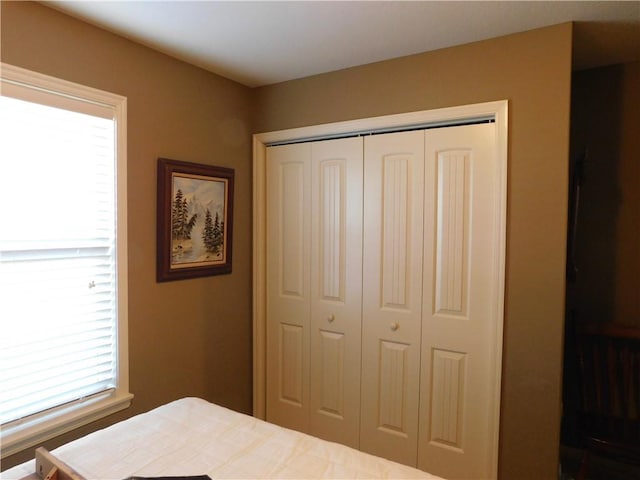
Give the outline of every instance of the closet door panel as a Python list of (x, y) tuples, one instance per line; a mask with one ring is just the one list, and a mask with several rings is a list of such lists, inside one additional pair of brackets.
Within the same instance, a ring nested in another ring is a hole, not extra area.
[(267, 201), (268, 207), (267, 248), (270, 253), (267, 259), (267, 383), (267, 420), (300, 431), (308, 431), (309, 339), (311, 299), (310, 290), (310, 152), (310, 144), (299, 144), (267, 148)]
[(428, 130), (426, 134), (425, 196), (423, 325), (422, 348), (419, 467), (448, 478), (491, 478), (491, 454), (497, 440), (496, 421), (491, 415), (493, 403), (500, 394), (491, 390), (497, 372), (495, 357), (496, 306), (492, 301), (496, 296), (495, 272), (498, 267), (497, 208), (496, 160), (494, 143), (495, 133), (493, 123)]
[(304, 355), (304, 327), (297, 325), (293, 325), (290, 323), (280, 322), (280, 334), (279, 343), (280, 353), (278, 358), (279, 400), (288, 403), (293, 406), (302, 407), (304, 396), (304, 379), (303, 375)]
[(312, 162), (311, 189), (311, 344), (310, 383), (310, 434), (358, 448), (359, 444), (360, 391), (362, 275), (362, 138), (347, 138), (343, 139), (314, 142), (311, 147)]
[(371, 136), (365, 139), (363, 276), (363, 355), (362, 381), (361, 449), (365, 451), (414, 466), (417, 460), (417, 421), (418, 417), (422, 287), (422, 260), (424, 132), (416, 131)]

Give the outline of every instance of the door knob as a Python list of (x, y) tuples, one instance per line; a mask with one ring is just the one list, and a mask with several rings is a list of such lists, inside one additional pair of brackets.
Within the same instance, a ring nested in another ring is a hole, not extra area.
[(390, 325), (390, 329), (393, 331), (394, 331), (398, 330), (399, 326), (400, 325), (396, 322), (392, 322)]
[(334, 321), (335, 320), (335, 316), (332, 314), (330, 314), (327, 319), (330, 323)]

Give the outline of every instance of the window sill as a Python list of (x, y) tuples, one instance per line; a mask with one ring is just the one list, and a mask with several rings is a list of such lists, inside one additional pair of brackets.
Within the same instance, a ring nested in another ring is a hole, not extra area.
[(7, 457), (21, 451), (40, 444), (45, 441), (122, 410), (130, 406), (133, 395), (127, 392), (110, 392), (105, 394), (91, 397), (80, 402), (76, 402), (24, 420), (3, 428), (0, 435), (2, 445), (1, 458)]

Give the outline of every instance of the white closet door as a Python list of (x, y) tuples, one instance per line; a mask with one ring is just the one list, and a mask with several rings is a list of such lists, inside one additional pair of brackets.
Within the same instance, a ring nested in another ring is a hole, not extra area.
[(267, 252), (267, 352), (267, 420), (303, 432), (308, 432), (309, 408), (309, 363), (310, 293), (310, 197), (311, 191), (310, 144), (296, 144), (267, 148)]
[(495, 124), (482, 124), (426, 130), (425, 197), (424, 222), (424, 274), (422, 352), (422, 375), (420, 415), (419, 468), (447, 478), (489, 479), (496, 475), (498, 426), (494, 405), (499, 399), (499, 359), (501, 346), (495, 345), (498, 315), (495, 303), (499, 263), (499, 228), (497, 158), (495, 152)]
[(316, 142), (311, 145), (312, 168), (311, 179), (311, 293), (310, 434), (358, 448), (359, 444), (361, 336), (362, 274), (362, 192), (363, 138), (347, 138)]
[(422, 292), (424, 132), (416, 131), (371, 136), (365, 139), (363, 271), (363, 340), (362, 379), (361, 450), (411, 465), (416, 465), (417, 457), (419, 386)]

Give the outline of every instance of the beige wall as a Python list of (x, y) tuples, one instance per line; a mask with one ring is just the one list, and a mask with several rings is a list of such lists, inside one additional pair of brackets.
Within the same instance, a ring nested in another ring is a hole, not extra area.
[(640, 327), (640, 298), (638, 294), (638, 279), (640, 275), (640, 155), (638, 136), (640, 128), (640, 62), (577, 72), (574, 76), (572, 91), (571, 134), (571, 158), (574, 163), (586, 148), (588, 152), (581, 191), (577, 230), (575, 258), (578, 271), (573, 282), (568, 285), (568, 304), (574, 310), (576, 321), (599, 322), (611, 322)]
[(506, 301), (500, 454), (499, 468), (502, 479), (551, 479), (557, 476), (564, 313), (565, 261), (572, 25), (557, 26), (477, 43), (393, 60), (264, 87), (257, 90), (256, 131), (268, 131), (366, 117), (502, 99), (509, 99), (509, 145)]
[[(251, 411), (251, 159), (250, 122), (252, 107), (248, 88), (173, 59), (34, 3), (1, 2), (1, 60), (5, 62), (126, 96), (128, 100), (128, 208), (130, 389), (135, 395), (132, 407), (127, 411), (49, 443), (53, 446), (93, 429), (183, 396), (199, 396), (245, 412)], [(233, 230), (233, 272), (228, 275), (158, 284), (155, 280), (156, 230), (156, 159), (162, 157), (235, 168), (235, 210)], [(30, 451), (3, 461), (3, 469), (30, 455)]]
[[(251, 404), (251, 322), (250, 299), (251, 217), (250, 132), (262, 131), (508, 98), (510, 105), (506, 316), (503, 375), (500, 475), (502, 479), (551, 479), (556, 475), (559, 431), (564, 282), (571, 47), (571, 24), (564, 25), (251, 90), (179, 62), (35, 4), (2, 2), (2, 61), (124, 95), (129, 98), (129, 268), (131, 387), (136, 396), (132, 409), (91, 427), (99, 427), (183, 395), (196, 395), (248, 412)], [(234, 243), (234, 273), (228, 276), (155, 284), (155, 161), (160, 156), (236, 168)], [(50, 443), (57, 444), (89, 431), (89, 427)], [(29, 454), (9, 459), (3, 468)]]

